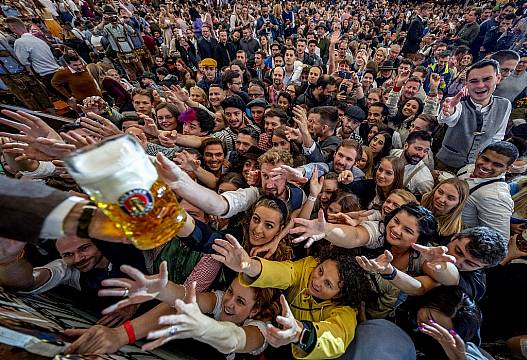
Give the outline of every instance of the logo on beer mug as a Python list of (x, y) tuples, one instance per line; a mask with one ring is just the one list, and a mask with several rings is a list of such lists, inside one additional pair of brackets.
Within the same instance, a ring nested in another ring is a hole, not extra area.
[(145, 215), (151, 211), (153, 207), (154, 201), (152, 194), (148, 190), (142, 189), (132, 189), (121, 196), (118, 201), (121, 209), (129, 215), (132, 216), (140, 216)]
[(179, 230), (186, 223), (186, 212), (180, 207), (176, 197), (168, 185), (160, 179), (152, 162), (136, 139), (128, 134), (118, 137), (108, 138), (100, 143), (79, 150), (64, 160), (69, 172), (81, 187), (108, 217), (115, 222), (115, 226), (120, 228), (136, 247), (143, 250), (151, 249), (163, 245), (176, 236)]

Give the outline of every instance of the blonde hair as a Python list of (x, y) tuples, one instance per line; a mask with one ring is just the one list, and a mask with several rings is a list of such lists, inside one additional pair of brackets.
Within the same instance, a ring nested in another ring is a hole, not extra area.
[(282, 5), (279, 3), (278, 3), (274, 5), (273, 8), (272, 12), (275, 17), (281, 17), (282, 13)]
[(514, 202), (514, 212), (519, 216), (523, 218), (527, 218), (527, 176), (522, 176), (516, 181), (520, 189), (520, 191), (513, 196), (512, 199)]
[(200, 94), (204, 101), (203, 105), (206, 107), (210, 106), (209, 105), (208, 97), (204, 90), (200, 87), (196, 86), (192, 86), (189, 90), (189, 95), (191, 90), (197, 91)]
[(393, 194), (399, 196), (405, 203), (416, 202), (414, 203), (419, 203), (416, 198), (414, 194), (404, 189), (394, 189), (388, 196), (388, 197)]
[(281, 163), (289, 166), (293, 166), (293, 159), (291, 153), (283, 150), (274, 149), (270, 149), (258, 158), (258, 163), (261, 165), (265, 163), (268, 163), (272, 165), (277, 165)]
[[(438, 232), (440, 236), (448, 236), (456, 233), (462, 230), (463, 225), (461, 215), (464, 206), (469, 196), (469, 187), (466, 181), (456, 178), (449, 178), (440, 182), (428, 193), (423, 195), (421, 205), (433, 212), (438, 222)], [(459, 202), (448, 214), (439, 216), (440, 215), (435, 215), (435, 210), (433, 204), (433, 195), (442, 184), (452, 184), (456, 189), (459, 196)]]

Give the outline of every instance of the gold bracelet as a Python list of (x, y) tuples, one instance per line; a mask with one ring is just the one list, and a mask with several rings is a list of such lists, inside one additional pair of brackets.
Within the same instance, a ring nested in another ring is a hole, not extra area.
[(16, 262), (20, 260), (24, 257), (25, 253), (25, 246), (19, 254), (18, 254), (16, 258), (4, 262), (0, 262), (0, 267), (4, 267)]
[[(183, 302), (184, 300), (184, 303), (187, 296), (187, 290), (185, 285), (180, 285), (183, 286), (184, 290)], [(175, 308), (175, 304), (174, 302), (174, 306)]]

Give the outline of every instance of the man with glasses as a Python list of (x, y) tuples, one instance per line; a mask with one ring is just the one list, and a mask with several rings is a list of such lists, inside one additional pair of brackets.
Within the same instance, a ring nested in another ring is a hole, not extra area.
[(500, 96), (506, 98), (511, 102), (515, 100), (518, 95), (519, 95), (527, 89), (527, 49), (522, 49), (520, 52), (520, 59), (514, 71), (512, 71), (508, 77), (500, 82), (495, 92), (495, 95)]
[(264, 87), (265, 85), (264, 83), (258, 80), (254, 79), (252, 79), (248, 87), (248, 94), (251, 101), (257, 99), (264, 99), (265, 101), (266, 96)]
[(228, 70), (222, 75), (223, 88), (227, 97), (234, 95), (238, 95), (244, 102), (246, 105), (250, 100), (249, 96), (242, 90), (243, 82), (242, 78), (238, 72), (232, 70)]
[(509, 77), (516, 68), (520, 59), (518, 53), (512, 50), (501, 50), (492, 54), (491, 58), (499, 63), (499, 67), (502, 81)]

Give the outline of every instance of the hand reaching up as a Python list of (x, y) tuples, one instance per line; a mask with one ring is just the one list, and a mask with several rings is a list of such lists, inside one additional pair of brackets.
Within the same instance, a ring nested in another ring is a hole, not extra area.
[(131, 278), (121, 278), (107, 279), (102, 281), (102, 285), (109, 288), (99, 290), (99, 296), (111, 296), (126, 297), (126, 299), (122, 300), (111, 306), (103, 310), (101, 314), (108, 314), (118, 309), (134, 304), (139, 304), (156, 298), (160, 293), (168, 284), (168, 273), (166, 260), (160, 264), (160, 270), (159, 274), (149, 276), (144, 274), (136, 268), (126, 265), (121, 265), (121, 271)]

